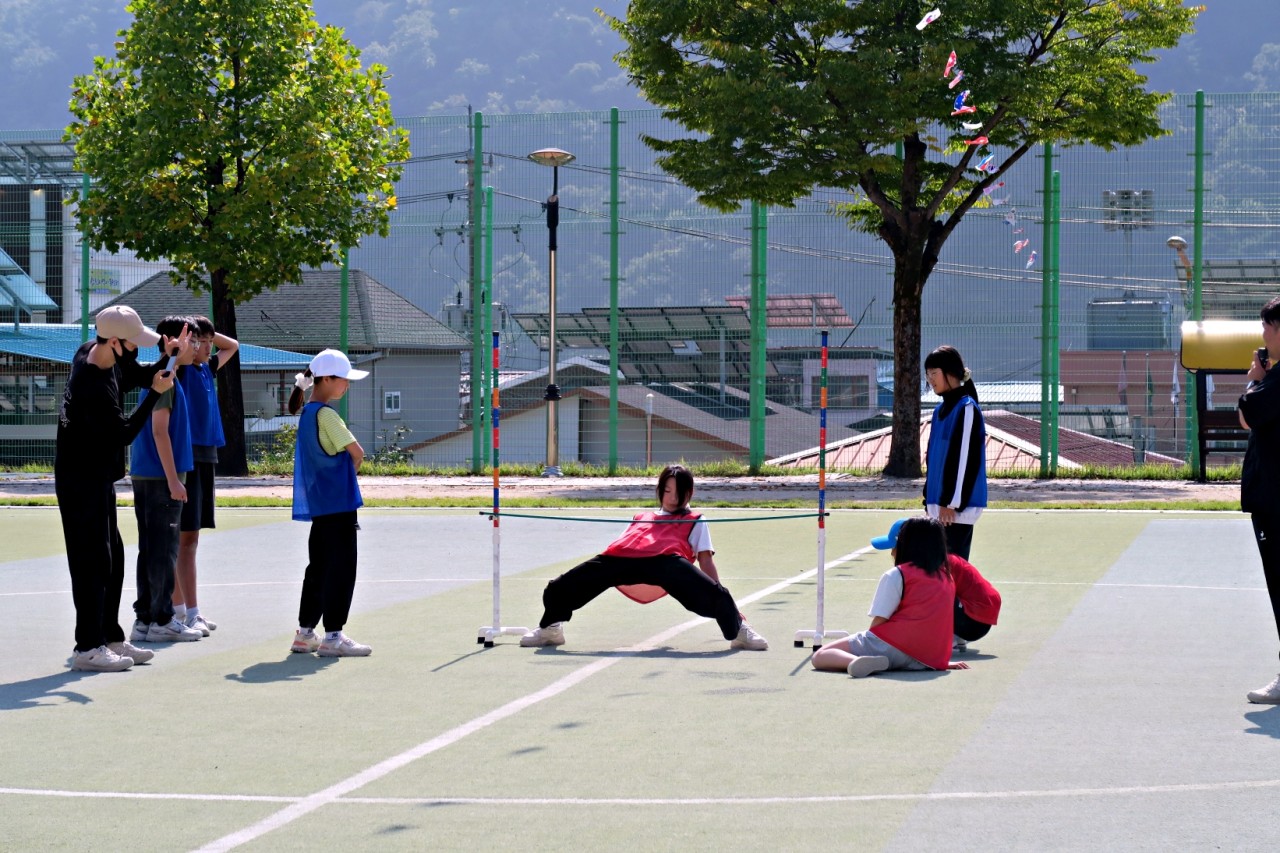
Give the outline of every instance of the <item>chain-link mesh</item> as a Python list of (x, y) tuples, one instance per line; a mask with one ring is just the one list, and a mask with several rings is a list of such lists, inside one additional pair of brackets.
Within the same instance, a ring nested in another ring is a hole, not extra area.
[[(722, 214), (698, 204), (696, 193), (662, 172), (642, 137), (670, 138), (683, 132), (656, 109), (620, 113), (615, 162), (610, 112), (501, 116), (404, 119), (412, 144), (388, 238), (369, 237), (349, 254), (348, 349), (375, 369), (348, 416), (369, 453), (422, 466), (480, 468), (489, 463), (490, 329), (501, 335), (502, 462), (546, 463), (550, 271), (546, 201), (557, 190), (556, 306), (559, 463), (617, 465), (747, 458), (751, 452), (752, 218), (749, 208)], [(1059, 148), (1050, 164), (1061, 175), (1059, 379), (1061, 473), (1079, 464), (1186, 461), (1197, 439), (1188, 425), (1192, 378), (1178, 365), (1179, 325), (1192, 313), (1191, 286), (1199, 273), (1204, 317), (1256, 320), (1258, 307), (1280, 289), (1280, 263), (1271, 239), (1280, 207), (1280, 95), (1216, 95), (1205, 98), (1203, 159), (1197, 159), (1195, 97), (1178, 95), (1162, 109), (1168, 135), (1133, 149)], [(768, 313), (763, 454), (767, 460), (816, 448), (820, 329), (831, 330), (829, 442), (836, 443), (886, 427), (892, 392), (892, 258), (878, 238), (852, 231), (832, 209), (850, 195), (820, 188), (791, 208), (768, 209), (763, 269)], [(1037, 468), (1041, 404), (1045, 154), (1040, 150), (1017, 163), (949, 239), (924, 292), (923, 349), (949, 342), (960, 350), (973, 372), (991, 428), (1002, 436), (1001, 467)], [(0, 444), (6, 464), (50, 461), (53, 413), (46, 404), (65, 379), (66, 363), (7, 347), (0, 373)], [(82, 258), (69, 217), (38, 224), (29, 216), (32, 182), (3, 187), (1, 248), (29, 263), (34, 231), (57, 235), (42, 282), (60, 311), (20, 318), (23, 335), (33, 319), (78, 320)], [(305, 354), (339, 344), (339, 278), (330, 271), (277, 298), (306, 301), (310, 326), (288, 307), (239, 306), (241, 340)], [(132, 289), (159, 268), (124, 256), (89, 253), (90, 311), (113, 297), (130, 303)], [(1219, 373), (1207, 384), (1209, 408), (1232, 407), (1243, 378)], [(278, 401), (289, 379), (269, 371), (246, 380), (246, 393)], [(554, 170), (527, 157), (545, 147), (571, 152), (575, 160)], [(1195, 189), (1198, 162), (1203, 164), (1204, 206), (1197, 268)], [(616, 271), (618, 340), (611, 348), (611, 281)], [(279, 426), (281, 411), (255, 412), (263, 423)], [(611, 365), (616, 365), (617, 409), (611, 412)]]

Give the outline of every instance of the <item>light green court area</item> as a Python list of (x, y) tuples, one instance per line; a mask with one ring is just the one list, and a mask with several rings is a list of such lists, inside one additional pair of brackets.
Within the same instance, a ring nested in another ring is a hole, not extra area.
[[(477, 627), (491, 623), (491, 529), (484, 519), (430, 512), (362, 512), (361, 570), (349, 633), (376, 649), (370, 659), (332, 660), (288, 654), (289, 615), (297, 605), (297, 542), (307, 531), (278, 512), (256, 513), (210, 537), (211, 559), (236, 566), (210, 587), (222, 628), (191, 648), (163, 648), (153, 663), (116, 676), (68, 673), (56, 653), (31, 677), (0, 685), (7, 758), (0, 768), (0, 849), (291, 849), (468, 850), (491, 848), (590, 850), (687, 850), (916, 849), (1033, 848), (1075, 846), (1052, 827), (1037, 842), (1004, 825), (1009, 815), (1028, 815), (1027, 792), (984, 780), (982, 790), (958, 790), (985, 835), (940, 836), (928, 810), (951, 801), (954, 779), (1032, 776), (1051, 802), (1175, 825), (1159, 796), (1138, 808), (1118, 794), (1059, 794), (1060, 760), (1036, 767), (1038, 749), (1111, 721), (1132, 699), (1123, 692), (1073, 704), (1068, 715), (1042, 709), (1046, 672), (1070, 682), (1074, 647), (1102, 644), (1115, 652), (1090, 664), (1142, 682), (1125, 664), (1142, 655), (1143, 633), (1132, 624), (1113, 637), (1112, 594), (1136, 596), (1119, 605), (1145, 626), (1144, 598), (1173, 623), (1185, 607), (1205, 619), (1251, 623), (1231, 675), (1269, 677), (1269, 613), (1241, 516), (1191, 517), (1145, 513), (990, 512), (979, 525), (972, 559), (1004, 595), (1000, 624), (963, 657), (972, 669), (942, 673), (898, 673), (860, 680), (813, 671), (791, 637), (815, 624), (816, 525), (812, 519), (713, 525), (721, 577), (772, 647), (768, 652), (729, 652), (714, 623), (693, 617), (668, 598), (642, 607), (611, 591), (578, 612), (560, 649), (522, 650), (511, 636), (486, 649), (476, 643)], [(1099, 767), (1099, 788), (1255, 782), (1242, 796), (1273, 795), (1265, 758), (1277, 758), (1275, 717), (1241, 718), (1244, 682), (1230, 695), (1195, 679), (1183, 701), (1228, 706), (1197, 724), (1226, 726), (1220, 751), (1184, 778), (1152, 775), (1144, 764), (1125, 781)], [(534, 558), (539, 564), (503, 578), (502, 623), (535, 625), (544, 581), (600, 548), (619, 530), (608, 525), (508, 520), (502, 528), (503, 566)], [(863, 549), (897, 514), (842, 512), (830, 518), (827, 536), (827, 570), (826, 628), (862, 631), (875, 581), (891, 564), (887, 554)], [(1163, 548), (1196, 560), (1189, 542), (1236, 565), (1197, 593), (1184, 576), (1166, 584), (1143, 549)], [(0, 624), (21, 621), (22, 609), (55, 603), (3, 587)], [(1164, 643), (1165, 627), (1151, 626), (1151, 641)], [(1116, 768), (1104, 748), (1096, 760)]]

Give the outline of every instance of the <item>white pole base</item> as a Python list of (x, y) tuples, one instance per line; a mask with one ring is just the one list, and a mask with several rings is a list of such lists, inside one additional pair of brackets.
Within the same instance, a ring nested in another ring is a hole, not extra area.
[(517, 627), (513, 626), (497, 627), (486, 626), (478, 629), (477, 643), (485, 646), (486, 648), (494, 646), (494, 640), (500, 636), (522, 636), (531, 630), (527, 627)]
[(804, 648), (808, 640), (813, 650), (819, 649), (825, 642), (850, 637), (850, 632), (839, 630), (830, 630), (823, 632), (812, 630), (801, 630), (796, 632), (794, 642), (795, 648)]

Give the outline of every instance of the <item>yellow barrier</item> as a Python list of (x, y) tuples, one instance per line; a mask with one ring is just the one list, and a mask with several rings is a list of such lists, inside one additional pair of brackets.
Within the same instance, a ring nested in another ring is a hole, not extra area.
[(1183, 367), (1193, 371), (1245, 371), (1250, 367), (1253, 352), (1263, 345), (1260, 320), (1204, 320), (1183, 322), (1181, 326), (1181, 347), (1180, 360)]

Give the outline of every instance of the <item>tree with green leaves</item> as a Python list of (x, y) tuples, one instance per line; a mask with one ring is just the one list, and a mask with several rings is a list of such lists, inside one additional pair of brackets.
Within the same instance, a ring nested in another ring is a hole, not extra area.
[[(606, 18), (627, 44), (616, 59), (646, 97), (696, 136), (667, 140), (645, 137), (663, 168), (699, 192), (703, 203), (728, 211), (745, 201), (787, 206), (819, 187), (850, 190), (855, 200), (838, 209), (853, 228), (880, 236), (894, 258), (893, 308), (895, 373), (892, 444), (886, 475), (920, 476), (921, 305), (923, 289), (947, 241), (970, 210), (990, 204), (984, 193), (1037, 144), (1129, 146), (1162, 134), (1156, 112), (1167, 96), (1147, 91), (1135, 64), (1153, 61), (1152, 50), (1173, 47), (1191, 28), (1199, 8), (1186, 8), (1177, 0), (631, 0), (625, 18)], [(1001, 157), (989, 170), (978, 171), (979, 150), (964, 139), (984, 135)], [(955, 94), (969, 88), (975, 112), (962, 118), (981, 128), (965, 130), (953, 112)], [(949, 91), (943, 70), (954, 50), (965, 73), (962, 88)], [(929, 24), (918, 26), (936, 3), (942, 14)]]
[[(357, 51), (336, 27), (318, 25), (308, 0), (133, 0), (127, 8), (135, 19), (116, 44), (116, 57), (96, 59), (92, 73), (75, 78), (67, 139), (75, 144), (78, 167), (93, 178), (92, 188), (77, 202), (79, 227), (92, 247), (114, 252), (125, 246), (143, 259), (168, 261), (174, 283), (211, 296), (217, 330), (236, 338), (235, 305), (283, 283), (301, 284), (302, 269), (336, 262), (367, 233), (386, 235), (401, 163), (409, 156), (407, 134), (393, 123), (382, 65), (362, 68)], [(246, 473), (242, 393), (238, 361), (219, 371), (219, 403), (227, 440), (221, 470), (231, 474)]]

